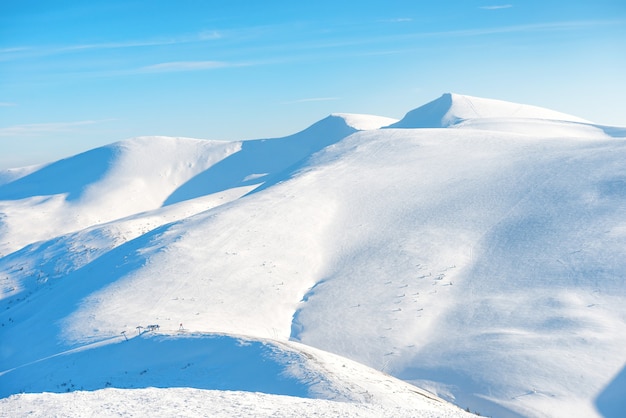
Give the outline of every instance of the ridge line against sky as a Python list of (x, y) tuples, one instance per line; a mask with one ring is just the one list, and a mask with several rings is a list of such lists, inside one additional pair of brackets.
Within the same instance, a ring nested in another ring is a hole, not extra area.
[(546, 107), (609, 125), (626, 125), (626, 118), (619, 107), (626, 93), (626, 6), (616, 0), (593, 3), (531, 0), (520, 3), (497, 3), (459, 0), (420, 5), (412, 1), (319, 3), (273, 1), (261, 3), (240, 0), (228, 2), (187, 0), (176, 4), (164, 1), (122, 1), (88, 4), (68, 0), (50, 3), (10, 0), (0, 4), (0, 169), (49, 161), (132, 136), (163, 135), (232, 140), (282, 136), (294, 133), (329, 114), (338, 112), (363, 113), (400, 118), (407, 112), (449, 91)]

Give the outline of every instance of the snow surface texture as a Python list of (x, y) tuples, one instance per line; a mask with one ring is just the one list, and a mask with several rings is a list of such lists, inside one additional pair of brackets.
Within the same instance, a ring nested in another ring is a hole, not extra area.
[(149, 388), (132, 390), (104, 389), (92, 392), (79, 391), (64, 395), (48, 393), (37, 395), (30, 394), (18, 395), (8, 399), (0, 399), (0, 408), (6, 416), (17, 417), (22, 416), (47, 418), (51, 416), (59, 416), (67, 418), (141, 416), (148, 414), (152, 417), (174, 417), (183, 415), (190, 418), (197, 417), (227, 418), (246, 417), (270, 417), (274, 418), (313, 417), (327, 418), (348, 417), (373, 418), (390, 417), (437, 418), (459, 417), (457, 413), (451, 411), (420, 409), (403, 406), (384, 406), (367, 403), (348, 403), (237, 391), (219, 391), (184, 388), (162, 389)]
[[(470, 416), (419, 387), (470, 410), (497, 417), (620, 417), (624, 410), (626, 363), (626, 261), (622, 255), (626, 244), (626, 129), (602, 126), (546, 109), (448, 93), (395, 121), (366, 115), (335, 114), (290, 137), (225, 143), (177, 138), (141, 138), (117, 143), (44, 166), (0, 173), (0, 387), (2, 409), (14, 416), (51, 407), (61, 415), (85, 415), (72, 405), (78, 398), (89, 407), (114, 413), (144, 399), (187, 397), (190, 414), (265, 415), (270, 403), (276, 416), (315, 414), (358, 416)], [(173, 402), (156, 402), (157, 412), (167, 416)], [(201, 395), (216, 400), (212, 406), (196, 404)], [(73, 392), (68, 394), (14, 395), (20, 392)], [(141, 328), (158, 323), (154, 332)]]

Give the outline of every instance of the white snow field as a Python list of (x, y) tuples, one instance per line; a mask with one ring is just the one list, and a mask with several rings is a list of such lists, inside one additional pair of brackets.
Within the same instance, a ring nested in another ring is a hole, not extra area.
[(471, 416), (465, 409), (496, 417), (622, 417), (626, 407), (626, 128), (600, 126), (575, 117), (536, 107), (448, 93), (396, 120), (366, 115), (335, 114), (290, 137), (233, 142), (151, 137), (123, 141), (41, 167), (0, 172), (0, 416), (141, 416), (149, 410), (151, 416), (377, 416), (454, 417)]

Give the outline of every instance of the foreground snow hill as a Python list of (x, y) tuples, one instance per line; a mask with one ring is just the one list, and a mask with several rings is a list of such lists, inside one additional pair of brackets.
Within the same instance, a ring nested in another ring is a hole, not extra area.
[[(397, 121), (364, 115), (335, 114), (290, 137), (229, 143), (183, 139), (145, 138), (118, 143), (36, 169), (6, 172), (0, 187), (1, 237), (0, 389), (2, 408), (20, 414), (44, 404), (72, 414), (68, 403), (80, 399), (100, 409), (104, 398), (116, 408), (132, 400), (166, 396), (207, 397), (255, 409), (246, 415), (261, 415), (269, 403), (297, 405), (312, 414), (323, 411), (390, 416), (463, 416), (463, 410), (442, 402), (440, 397), (482, 414), (501, 417), (620, 416), (625, 406), (626, 322), (625, 249), (626, 129), (602, 126), (546, 109), (448, 93)], [(218, 389), (333, 400), (351, 405), (249, 394), (205, 392)], [(69, 392), (62, 395), (15, 395), (20, 392)], [(74, 176), (76, 168), (89, 166), (86, 176)], [(159, 329), (138, 335), (147, 324)]]
[[(151, 416), (215, 416), (293, 416), (298, 407), (308, 414), (357, 416), (467, 417), (472, 416), (427, 392), (350, 360), (295, 343), (264, 341), (231, 336), (181, 332), (176, 335), (149, 332), (136, 337), (86, 346), (10, 370), (13, 383), (20, 387), (20, 393), (81, 393), (72, 396), (16, 395), (0, 400), (1, 410), (11, 416), (19, 416), (39, 412), (40, 416), (60, 415), (81, 417), (98, 411), (98, 416), (132, 415), (136, 411), (128, 406), (139, 402), (138, 410), (149, 408)], [(112, 391), (108, 388), (124, 388), (124, 391)], [(76, 407), (74, 401), (87, 403)], [(153, 389), (180, 388), (170, 391)]]
[(78, 417), (91, 416), (95, 410), (98, 417), (142, 416), (147, 415), (154, 417), (174, 417), (183, 415), (190, 418), (197, 417), (227, 418), (242, 417), (270, 417), (275, 418), (310, 417), (328, 418), (345, 417), (373, 418), (390, 417), (438, 418), (457, 417), (475, 417), (476, 415), (442, 409), (413, 408), (405, 405), (385, 406), (368, 403), (350, 403), (239, 391), (218, 391), (187, 388), (176, 388), (164, 389), (154, 388), (123, 390), (110, 388), (91, 392), (79, 391), (66, 394), (26, 394), (7, 401), (1, 400), (0, 402), (8, 416), (51, 417), (49, 416)]

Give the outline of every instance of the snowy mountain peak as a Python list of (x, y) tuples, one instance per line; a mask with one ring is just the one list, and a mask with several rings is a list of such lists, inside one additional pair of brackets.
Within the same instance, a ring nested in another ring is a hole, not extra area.
[(398, 122), (397, 119), (380, 116), (363, 114), (339, 113), (333, 113), (329, 117), (343, 119), (346, 125), (357, 130), (374, 130)]
[(327, 145), (358, 131), (373, 130), (386, 126), (397, 121), (396, 119), (373, 115), (342, 113), (333, 113), (313, 124), (304, 130), (285, 138), (298, 138), (299, 142), (305, 138), (312, 139), (316, 142), (321, 141)]
[(389, 126), (389, 128), (447, 128), (469, 120), (484, 119), (527, 119), (550, 120), (584, 123), (590, 123), (585, 120), (571, 115), (535, 106), (515, 103), (493, 99), (488, 99), (452, 93), (445, 93), (439, 98), (409, 112), (398, 122)]

